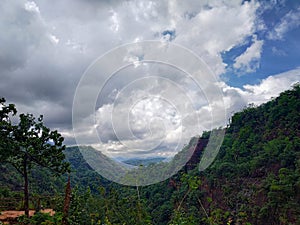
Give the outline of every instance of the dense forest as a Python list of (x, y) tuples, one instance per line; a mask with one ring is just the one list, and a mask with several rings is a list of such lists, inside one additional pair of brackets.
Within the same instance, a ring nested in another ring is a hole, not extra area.
[[(159, 225), (240, 224), (250, 225), (261, 224), (275, 225), (282, 224), (300, 224), (300, 85), (296, 84), (292, 89), (281, 93), (279, 97), (259, 106), (250, 105), (240, 112), (234, 114), (226, 130), (224, 141), (217, 157), (211, 166), (204, 171), (199, 171), (198, 164), (211, 132), (205, 132), (200, 138), (192, 139), (198, 143), (194, 153), (189, 161), (179, 172), (163, 182), (147, 186), (133, 187), (119, 185), (103, 178), (86, 163), (77, 147), (70, 147), (65, 150), (66, 161), (71, 165), (70, 172), (59, 176), (54, 176), (51, 170), (37, 166), (33, 167), (29, 176), (30, 202), (30, 208), (35, 209), (40, 207), (51, 208), (57, 211), (53, 217), (48, 214), (37, 213), (29, 219), (23, 216), (19, 218), (17, 224), (62, 224), (64, 210), (68, 205), (67, 224), (75, 225), (80, 224), (118, 225), (147, 224)], [(22, 178), (10, 164), (0, 163), (0, 210), (16, 209), (23, 210), (23, 193)], [(65, 199), (69, 191), (71, 196), (70, 203)], [(66, 184), (69, 176), (71, 188)]]

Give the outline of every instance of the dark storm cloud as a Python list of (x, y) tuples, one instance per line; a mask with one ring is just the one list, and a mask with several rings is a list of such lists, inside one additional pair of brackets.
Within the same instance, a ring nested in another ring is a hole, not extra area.
[(1, 77), (0, 90), (0, 95), (6, 98), (8, 102), (15, 103), (19, 112), (32, 113), (37, 116), (41, 114), (45, 115), (45, 121), (47, 125), (53, 128), (71, 128), (71, 114), (72, 102), (76, 86), (88, 63), (84, 62), (90, 58), (84, 59), (82, 55), (72, 47), (60, 44), (58, 39), (54, 35), (42, 16), (39, 8), (34, 2), (22, 1), (2, 1), (0, 8), (0, 73)]
[(26, 10), (24, 4), (22, 4), (22, 1), (18, 2), (5, 0), (1, 2), (0, 9), (0, 64), (1, 72), (16, 70), (16, 69), (24, 67), (27, 61), (27, 59), (33, 49), (38, 46), (42, 37), (44, 33), (44, 29), (43, 25), (40, 20), (37, 19), (38, 15), (36, 12), (30, 12)]

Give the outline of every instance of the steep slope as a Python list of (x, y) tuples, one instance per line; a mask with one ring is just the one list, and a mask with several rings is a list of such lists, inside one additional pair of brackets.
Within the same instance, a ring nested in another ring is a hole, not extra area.
[(258, 107), (250, 107), (234, 115), (230, 126), (227, 131), (223, 145), (219, 154), (218, 158), (209, 170), (205, 172), (204, 176), (207, 184), (209, 184), (206, 194), (225, 211), (229, 211), (236, 220), (242, 220), (243, 216), (253, 224), (299, 224), (300, 220), (300, 150), (300, 86), (295, 84), (294, 88), (283, 93), (277, 98), (269, 102)]
[(225, 138), (218, 155), (213, 164), (206, 170), (200, 173), (197, 166), (207, 140), (207, 132), (198, 142), (198, 146), (191, 159), (183, 169), (167, 181), (143, 188), (142, 195), (147, 201), (148, 210), (155, 224), (179, 224), (183, 223), (190, 224), (277, 224), (300, 224), (300, 88), (298, 84), (291, 89), (283, 93), (278, 97), (258, 107), (251, 106), (235, 114), (230, 125), (226, 130)]
[[(198, 178), (202, 181), (197, 195), (201, 203), (193, 197), (187, 197), (185, 204), (187, 214), (192, 205), (203, 212), (195, 215), (207, 218), (203, 221), (214, 221), (218, 224), (234, 223), (243, 224), (248, 223), (253, 224), (300, 224), (300, 101), (300, 85), (295, 85), (293, 89), (283, 93), (277, 98), (258, 107), (251, 106), (234, 115), (231, 123), (226, 132), (224, 141), (217, 158), (211, 167), (199, 175), (197, 169), (190, 172), (189, 179)], [(177, 187), (182, 184), (182, 177), (177, 182)]]

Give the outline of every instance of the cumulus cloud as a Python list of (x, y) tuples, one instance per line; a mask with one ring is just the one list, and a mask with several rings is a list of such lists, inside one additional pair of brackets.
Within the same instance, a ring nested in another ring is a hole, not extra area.
[(252, 41), (253, 42), (246, 50), (246, 51), (236, 58), (234, 63), (233, 66), (236, 70), (236, 71), (240, 71), (243, 73), (248, 73), (256, 71), (259, 67), (263, 44), (265, 42), (262, 40), (258, 40), (256, 35), (254, 35)]
[[(244, 43), (245, 39), (253, 34), (253, 32), (257, 29), (256, 24), (256, 11), (260, 4), (254, 1), (241, 3), (241, 1), (231, 1), (226, 3), (219, 1), (210, 1), (207, 5), (203, 5), (197, 13), (192, 8), (185, 20), (179, 20), (176, 28), (178, 35), (176, 41), (181, 44), (188, 46), (203, 57), (216, 74), (222, 74), (225, 70), (225, 65), (222, 60), (220, 53), (226, 51), (228, 51), (234, 47)], [(182, 6), (178, 5), (178, 10), (180, 10)]]
[[(0, 94), (16, 104), (20, 112), (32, 112), (36, 114), (44, 114), (47, 125), (62, 132), (66, 139), (66, 144), (75, 144), (72, 129), (72, 107), (74, 94), (81, 77), (92, 61), (119, 45), (146, 40), (160, 40), (164, 43), (175, 43), (191, 50), (205, 61), (217, 78), (227, 69), (221, 54), (245, 43), (246, 39), (253, 37), (253, 44), (236, 58), (234, 66), (237, 70), (253, 71), (258, 68), (263, 42), (254, 35), (261, 27), (257, 13), (262, 3), (255, 1), (214, 1), (119, 1), (71, 0), (61, 1), (23, 0), (17, 1), (3, 0), (0, 6), (0, 71), (1, 75)], [(140, 144), (144, 145), (145, 149), (154, 148), (155, 154), (172, 155), (178, 143), (188, 142), (188, 138), (216, 126), (224, 125), (223, 115), (216, 113), (212, 116), (214, 110), (222, 105), (218, 99), (207, 99), (204, 92), (213, 97), (216, 84), (222, 89), (228, 112), (235, 111), (245, 106), (251, 101), (258, 104), (267, 100), (268, 97), (289, 86), (292, 79), (298, 79), (298, 70), (279, 76), (273, 76), (265, 80), (261, 84), (252, 86), (246, 85), (243, 89), (230, 87), (223, 82), (214, 83), (214, 88), (205, 87), (206, 79), (202, 81), (202, 90), (176, 68), (140, 63), (147, 56), (135, 49), (127, 54), (126, 62), (134, 65), (118, 73), (107, 82), (98, 97), (94, 114), (87, 114), (80, 122), (79, 131), (86, 143), (99, 145), (99, 137), (102, 138), (101, 149), (109, 154), (127, 153), (129, 147), (139, 154)], [(291, 27), (298, 26), (298, 9), (288, 13), (274, 29), (274, 33), (269, 37), (281, 38)], [(105, 72), (115, 66), (113, 58), (99, 74), (99, 80), (106, 76)], [(89, 94), (92, 89), (100, 90), (100, 86), (87, 86), (85, 98), (89, 98)], [(87, 102), (83, 99), (80, 103), (84, 111)], [(178, 141), (179, 133), (186, 139)], [(200, 121), (199, 127), (195, 126), (195, 120)], [(181, 59), (180, 64), (190, 64)], [(173, 58), (179, 57), (174, 54)]]
[(295, 69), (281, 73), (280, 74), (272, 75), (260, 81), (260, 83), (255, 85), (245, 85), (241, 88), (227, 86), (225, 83), (220, 83), (220, 87), (222, 88), (224, 94), (225, 104), (229, 114), (239, 111), (248, 105), (253, 104), (257, 106), (261, 104), (271, 100), (273, 98), (278, 97), (280, 93), (286, 90), (291, 88), (293, 84), (300, 82), (300, 68)]
[[(197, 135), (206, 127), (201, 123), (198, 111), (203, 105), (207, 105), (207, 101), (201, 91), (197, 85), (193, 84), (193, 80), (181, 71), (169, 66), (157, 63), (151, 66), (147, 64), (129, 68), (125, 71), (121, 71), (111, 78), (103, 90), (104, 95), (100, 95), (101, 100), (94, 115), (89, 116), (94, 118), (89, 119), (90, 123), (85, 120), (78, 120), (77, 130), (80, 141), (87, 143), (94, 132), (94, 145), (105, 153), (112, 156), (117, 154), (154, 155), (161, 151), (165, 152), (165, 155), (172, 156), (182, 148), (184, 144), (188, 143), (190, 137)], [(211, 129), (211, 114), (209, 111), (204, 121)], [(126, 77), (125, 81), (122, 77)]]
[(262, 80), (260, 84), (256, 85), (244, 85), (243, 87), (245, 91), (244, 90), (245, 99), (246, 99), (248, 103), (253, 103), (256, 105), (258, 105), (267, 101), (271, 100), (272, 97), (276, 97), (282, 92), (290, 88), (294, 84), (298, 82), (300, 82), (300, 68), (295, 69), (275, 75), (270, 76), (265, 79)]
[[(217, 84), (222, 91), (222, 99), (209, 102), (205, 99), (205, 95), (202, 95), (202, 101), (196, 89), (190, 88), (188, 92), (181, 92), (177, 89), (168, 81), (159, 80), (159, 82), (149, 79), (144, 81), (144, 85), (138, 84), (128, 92), (125, 91), (117, 94), (116, 99), (108, 104), (104, 104), (98, 108), (94, 116), (96, 122), (88, 127), (85, 120), (82, 124), (82, 129), (86, 132), (79, 135), (83, 136), (86, 134), (87, 140), (95, 130), (91, 126), (96, 126), (97, 137), (90, 143), (94, 143), (94, 147), (99, 149), (104, 153), (113, 157), (157, 156), (162, 154), (167, 157), (172, 156), (186, 144), (191, 136), (200, 135), (203, 131), (222, 126), (226, 126), (231, 116), (250, 104), (259, 105), (268, 101), (277, 96), (283, 91), (289, 89), (295, 83), (300, 81), (300, 68), (279, 74), (270, 76), (256, 85), (245, 85), (241, 88), (231, 87), (222, 81)], [(197, 106), (193, 105), (183, 104), (188, 102), (198, 101), (203, 103)], [(225, 121), (222, 107), (226, 108), (227, 113)], [(174, 92), (177, 94), (165, 95), (164, 93)], [(212, 116), (212, 110), (218, 112)], [(197, 101), (192, 96), (198, 96)]]
[(283, 39), (285, 34), (292, 29), (299, 26), (300, 24), (300, 7), (299, 7), (294, 10), (289, 11), (280, 21), (279, 23), (275, 25), (274, 29), (268, 34), (268, 38), (272, 40), (278, 40)]

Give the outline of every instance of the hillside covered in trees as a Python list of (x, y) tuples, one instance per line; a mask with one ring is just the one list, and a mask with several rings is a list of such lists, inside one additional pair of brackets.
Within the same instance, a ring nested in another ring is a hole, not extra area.
[[(205, 133), (198, 141), (197, 147), (191, 159), (177, 174), (162, 182), (148, 186), (138, 187), (122, 186), (111, 182), (98, 175), (84, 160), (77, 147), (67, 148), (65, 152), (66, 159), (71, 165), (71, 184), (72, 188), (70, 208), (68, 214), (68, 224), (122, 224), (133, 225), (131, 224), (176, 225), (187, 224), (191, 225), (206, 224), (243, 224), (247, 225), (264, 224), (276, 225), (281, 224), (300, 224), (300, 85), (295, 85), (292, 89), (281, 93), (279, 97), (259, 106), (251, 106), (233, 115), (231, 123), (226, 129), (226, 134), (219, 153), (213, 164), (206, 171), (200, 172), (197, 166), (210, 133)], [(61, 224), (62, 215), (64, 204), (64, 189), (67, 179), (67, 175), (55, 177), (51, 175), (51, 171), (35, 167), (30, 174), (31, 208), (35, 207), (37, 200), (46, 207), (52, 207), (57, 213), (53, 216), (36, 214), (28, 223), (35, 224)], [(22, 203), (19, 199), (22, 195), (22, 184), (16, 171), (9, 165), (2, 163), (0, 167), (0, 192), (1, 210), (9, 208), (22, 209)], [(4, 205), (6, 199), (15, 199), (14, 204)], [(24, 217), (19, 224), (26, 224)]]

